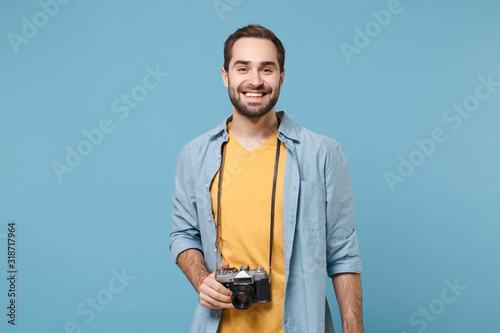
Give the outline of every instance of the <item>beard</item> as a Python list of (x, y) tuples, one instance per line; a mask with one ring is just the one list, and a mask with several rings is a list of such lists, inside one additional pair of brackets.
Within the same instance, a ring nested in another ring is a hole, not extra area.
[[(241, 86), (237, 88), (232, 88), (230, 84), (228, 89), (229, 97), (231, 101), (237, 112), (246, 117), (249, 118), (255, 119), (263, 116), (270, 112), (275, 106), (278, 100), (279, 96), (280, 90), (279, 86), (275, 89), (273, 94), (273, 89), (263, 84), (257, 87)], [(256, 90), (264, 92), (271, 97), (265, 105), (260, 102), (249, 102), (245, 103), (242, 99), (240, 95), (242, 91), (246, 91), (249, 90)]]

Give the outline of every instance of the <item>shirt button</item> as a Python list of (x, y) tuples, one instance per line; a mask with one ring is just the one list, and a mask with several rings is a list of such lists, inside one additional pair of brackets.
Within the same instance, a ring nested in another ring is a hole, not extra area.
[(213, 314), (214, 319), (215, 318), (218, 318), (219, 316), (219, 312), (218, 314), (217, 312)]
[(216, 158), (220, 160), (221, 159), (221, 155), (217, 155), (219, 156)]
[(214, 248), (214, 253), (217, 253), (217, 248)]
[(209, 189), (209, 184), (208, 183), (205, 185), (207, 189), (208, 187)]
[(212, 217), (210, 215), (209, 217), (209, 221), (212, 221)]

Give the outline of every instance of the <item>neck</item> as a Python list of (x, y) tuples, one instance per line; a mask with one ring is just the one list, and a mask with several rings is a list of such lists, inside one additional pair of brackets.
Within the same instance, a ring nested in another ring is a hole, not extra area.
[(233, 108), (233, 119), (231, 123), (231, 130), (233, 135), (241, 146), (249, 150), (252, 150), (258, 147), (262, 144), (277, 130), (279, 125), (274, 108), (264, 116), (257, 118), (249, 118), (242, 115)]

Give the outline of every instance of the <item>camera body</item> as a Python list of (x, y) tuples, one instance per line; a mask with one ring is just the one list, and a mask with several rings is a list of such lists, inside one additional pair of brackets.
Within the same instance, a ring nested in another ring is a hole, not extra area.
[(271, 301), (270, 284), (270, 276), (265, 271), (263, 267), (258, 267), (255, 269), (249, 269), (248, 265), (242, 265), (239, 270), (235, 268), (223, 269), (217, 269), (216, 280), (222, 284), (233, 292), (232, 299), (232, 303), (236, 309), (242, 310), (246, 310), (254, 303), (267, 303)]

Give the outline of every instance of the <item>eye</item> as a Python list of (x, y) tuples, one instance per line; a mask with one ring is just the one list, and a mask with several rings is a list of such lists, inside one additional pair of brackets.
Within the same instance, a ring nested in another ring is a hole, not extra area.
[(238, 68), (237, 71), (240, 72), (245, 72), (248, 70), (246, 68), (242, 67), (240, 68)]
[(272, 70), (268, 68), (264, 68), (262, 71), (265, 73), (272, 73)]

